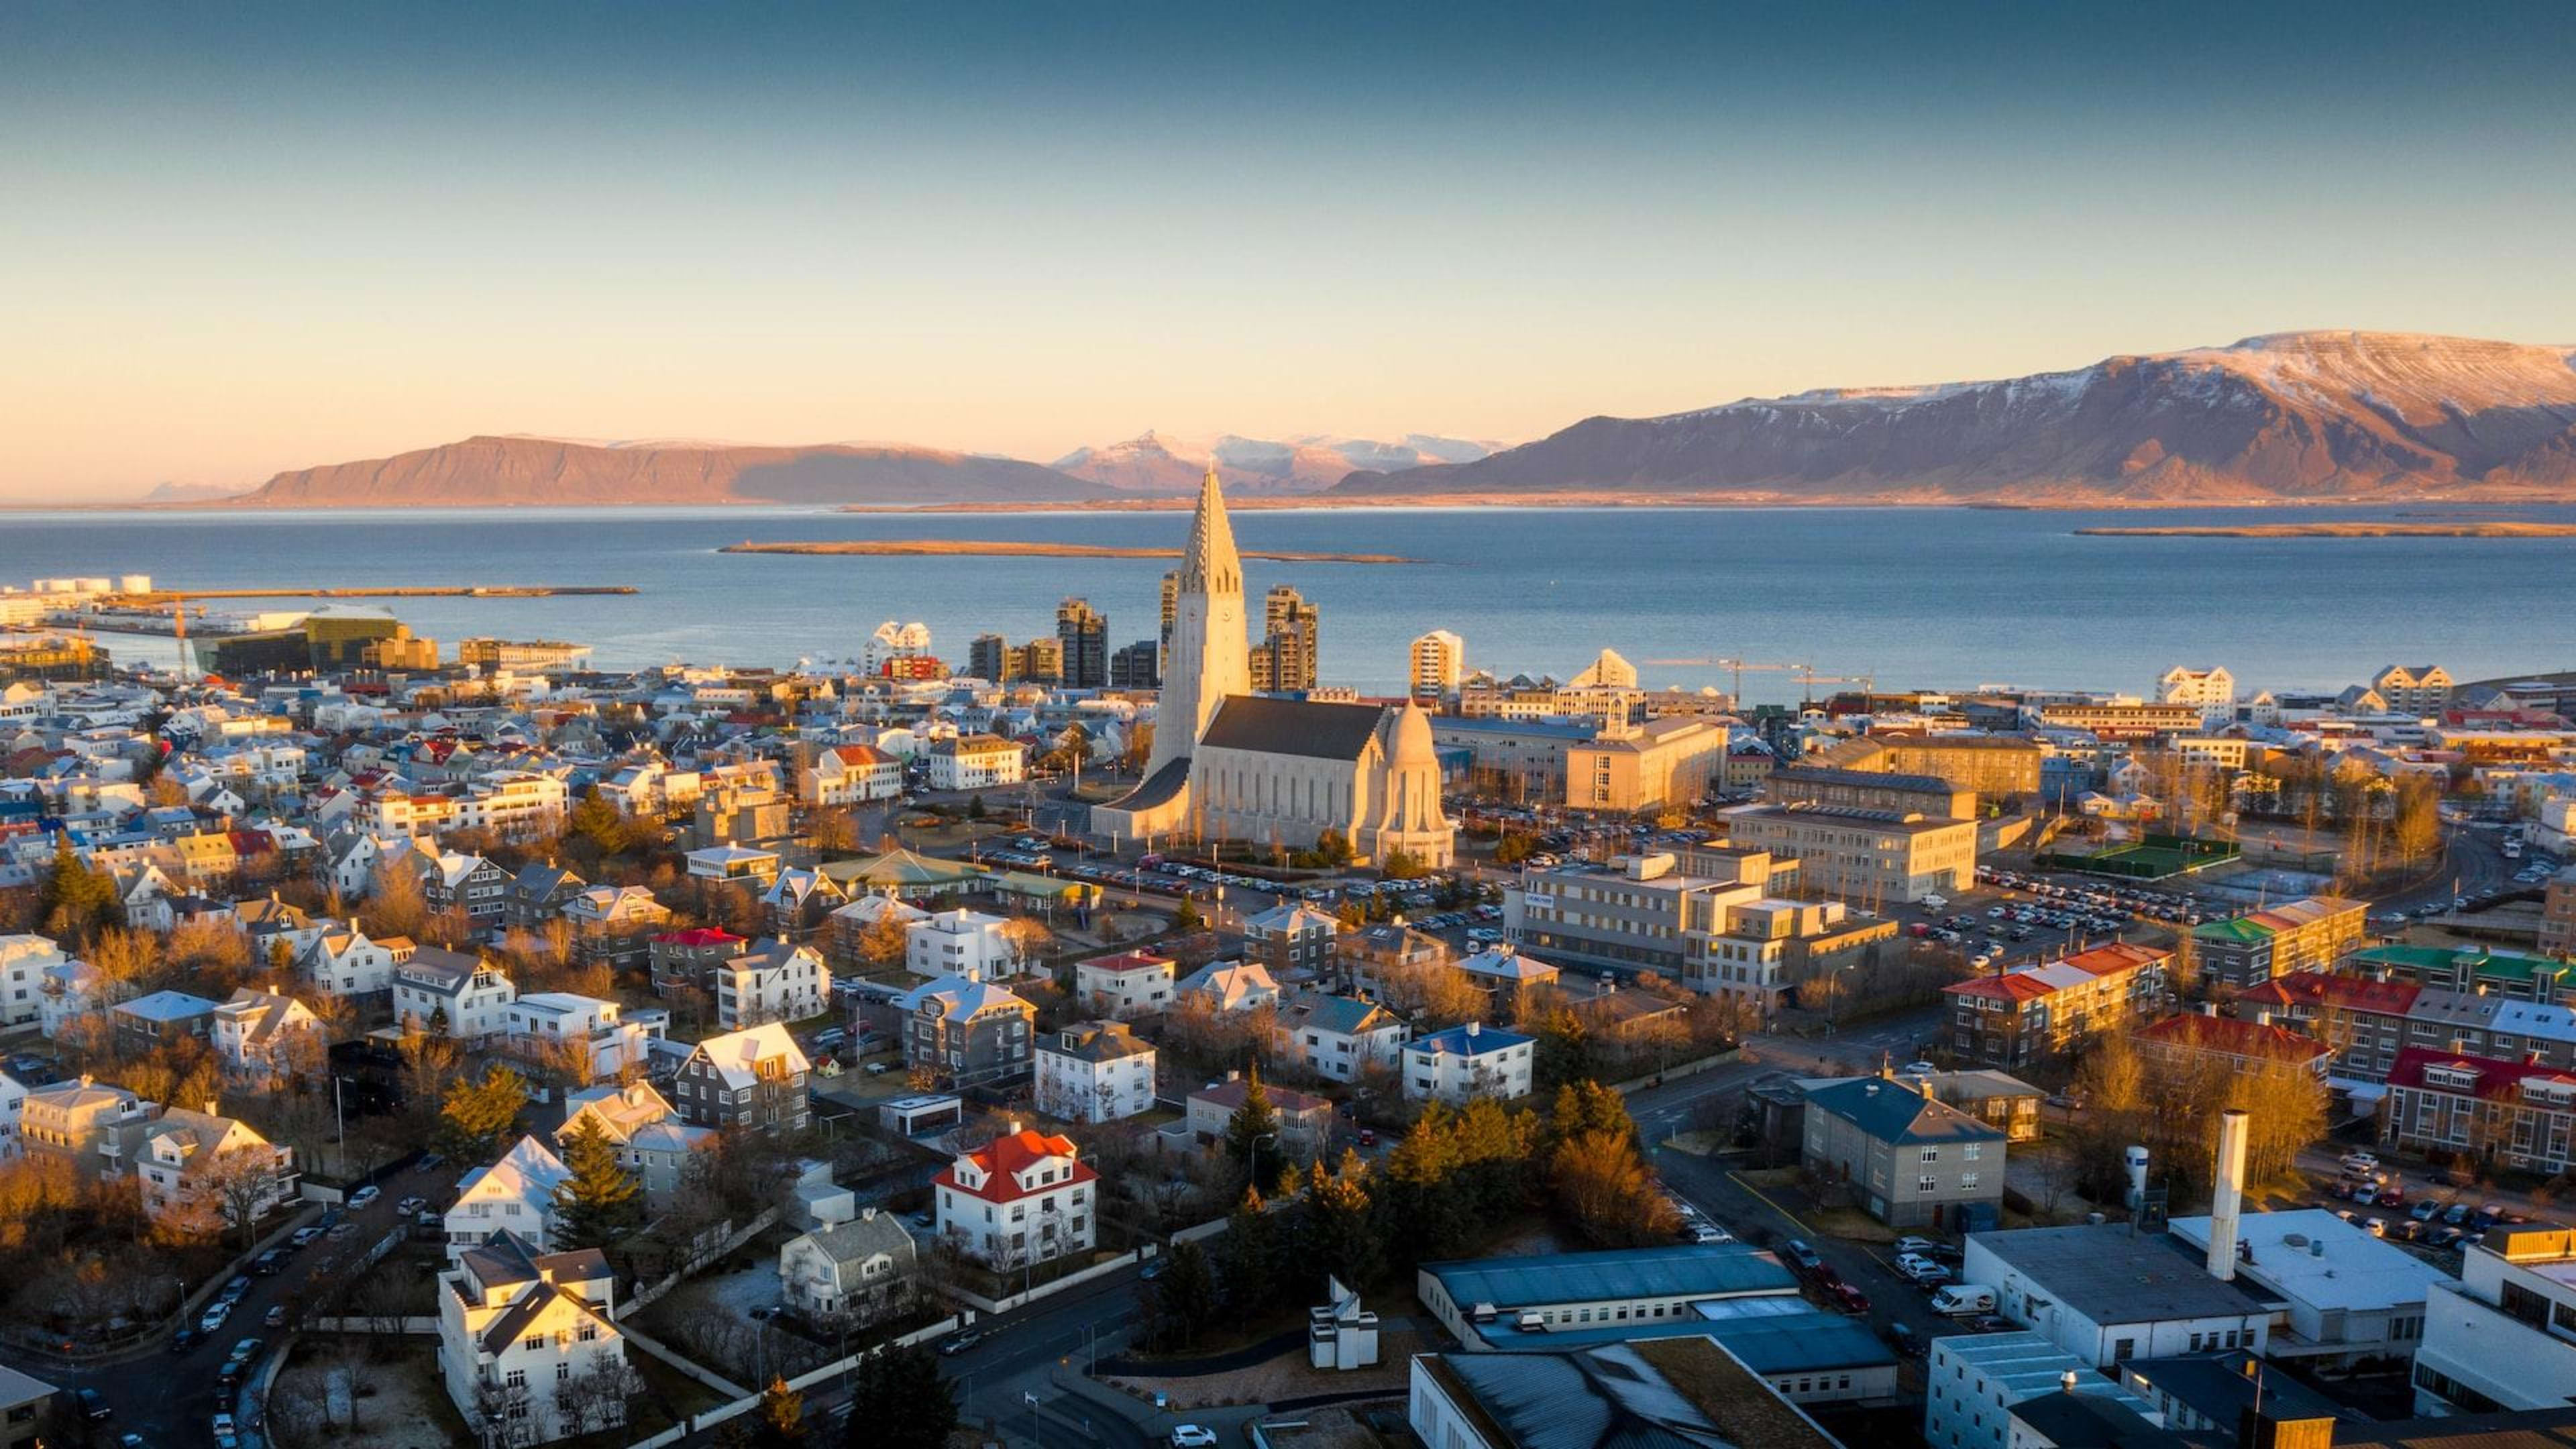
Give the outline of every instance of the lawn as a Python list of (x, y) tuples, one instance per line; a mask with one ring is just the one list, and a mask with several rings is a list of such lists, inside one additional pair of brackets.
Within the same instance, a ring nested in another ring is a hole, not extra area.
[[(437, 1366), (435, 1342), (426, 1338), (381, 1336), (367, 1340), (353, 1361), (327, 1340), (299, 1340), (296, 1354), (274, 1384), (268, 1401), (272, 1438), (287, 1449), (308, 1449), (320, 1445), (365, 1445), (369, 1449), (461, 1449), (476, 1443), (463, 1418), (448, 1397)], [(335, 1375), (352, 1387), (335, 1393), (331, 1382)]]

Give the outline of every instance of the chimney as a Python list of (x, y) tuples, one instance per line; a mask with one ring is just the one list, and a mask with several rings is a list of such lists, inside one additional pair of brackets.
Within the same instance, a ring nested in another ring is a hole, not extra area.
[(2076, 1370), (2069, 1369), (2062, 1373), (2060, 1379), (2060, 1386), (2062, 1391), (2071, 1394), (2076, 1392), (2079, 1380), (2079, 1376)]
[(2216, 1185), (2213, 1200), (2206, 1266), (2211, 1276), (2223, 1282), (2234, 1280), (2242, 1193), (2248, 1151), (2249, 1117), (2245, 1110), (2232, 1108), (2222, 1112), (2219, 1131)]
[(1465, 1035), (1472, 1040), (1479, 1036), (1481, 1025), (1481, 1021), (1471, 1020), (1464, 1024)]

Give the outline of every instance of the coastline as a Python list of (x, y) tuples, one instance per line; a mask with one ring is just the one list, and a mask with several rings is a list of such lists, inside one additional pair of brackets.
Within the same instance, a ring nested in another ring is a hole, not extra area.
[[(905, 557), (1040, 557), (1045, 558), (1180, 559), (1185, 551), (1176, 547), (1093, 545), (1035, 542), (922, 539), (916, 540), (750, 541), (718, 548), (718, 553), (808, 556)], [(1433, 561), (1403, 555), (1241, 548), (1241, 556), (1272, 561), (1366, 564), (1425, 564)]]
[(2088, 526), (2071, 530), (2081, 536), (2273, 539), (2302, 538), (2343, 539), (2400, 538), (2547, 539), (2576, 537), (2576, 524), (2542, 523), (2496, 520), (2479, 522), (2437, 523), (2374, 522), (2365, 521), (2183, 526)]

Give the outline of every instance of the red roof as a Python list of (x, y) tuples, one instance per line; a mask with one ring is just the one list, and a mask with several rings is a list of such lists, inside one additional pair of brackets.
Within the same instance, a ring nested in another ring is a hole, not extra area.
[(2103, 976), (2150, 967), (2169, 960), (2173, 954), (2171, 950), (2121, 943), (2110, 943), (2064, 957), (2062, 962), (2097, 976)]
[(717, 928), (700, 928), (659, 934), (652, 939), (658, 943), (689, 947), (730, 945), (744, 943), (748, 939)]
[(2328, 1047), (2313, 1037), (2289, 1027), (2237, 1018), (2185, 1013), (2158, 1021), (2138, 1031), (2139, 1039), (2146, 1044), (2251, 1058), (2263, 1058), (2294, 1065), (2307, 1065), (2330, 1052)]
[(2239, 1003), (2285, 1011), (2326, 1007), (2394, 1016), (2407, 1015), (2423, 988), (2419, 984), (2321, 972), (2302, 972), (2274, 978), (2242, 993)]
[(2024, 1002), (2052, 994), (2055, 988), (2026, 972), (2017, 971), (1998, 976), (1979, 977), (1951, 984), (1943, 989), (1946, 994), (1989, 996), (2001, 995), (2015, 1002)]
[(869, 745), (859, 744), (832, 747), (828, 752), (846, 764), (855, 765), (878, 765), (892, 762), (893, 757)]
[(2409, 1048), (2401, 1051), (2387, 1081), (2392, 1089), (2405, 1087), (2460, 1095), (2464, 1089), (2442, 1085), (2428, 1085), (2423, 1078), (2427, 1068), (2450, 1068), (2478, 1073), (2476, 1084), (2467, 1093), (2482, 1099), (2508, 1099), (2525, 1081), (2540, 1080), (2576, 1086), (2576, 1075), (2544, 1065)]
[(1017, 1174), (1050, 1157), (1074, 1158), (1078, 1150), (1068, 1137), (1023, 1129), (966, 1155), (984, 1174), (982, 1189), (968, 1188), (957, 1180), (953, 1164), (935, 1177), (934, 1184), (995, 1203), (1007, 1203), (1067, 1186), (1097, 1180), (1097, 1171), (1075, 1160), (1066, 1179), (1024, 1192), (1017, 1185)]
[(1078, 964), (1083, 968), (1118, 973), (1145, 970), (1159, 970), (1171, 968), (1176, 964), (1175, 958), (1159, 955), (1140, 949), (1132, 949), (1126, 952), (1085, 959)]

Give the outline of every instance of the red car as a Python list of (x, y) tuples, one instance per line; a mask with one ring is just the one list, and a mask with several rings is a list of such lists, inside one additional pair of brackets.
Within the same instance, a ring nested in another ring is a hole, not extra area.
[(1870, 1310), (1869, 1300), (1855, 1287), (1847, 1283), (1840, 1283), (1832, 1286), (1827, 1294), (1832, 1305), (1848, 1313), (1865, 1316)]
[(2405, 1201), (2402, 1191), (2396, 1184), (2392, 1183), (2376, 1197), (2376, 1205), (2383, 1208), (2394, 1208), (2403, 1206)]

